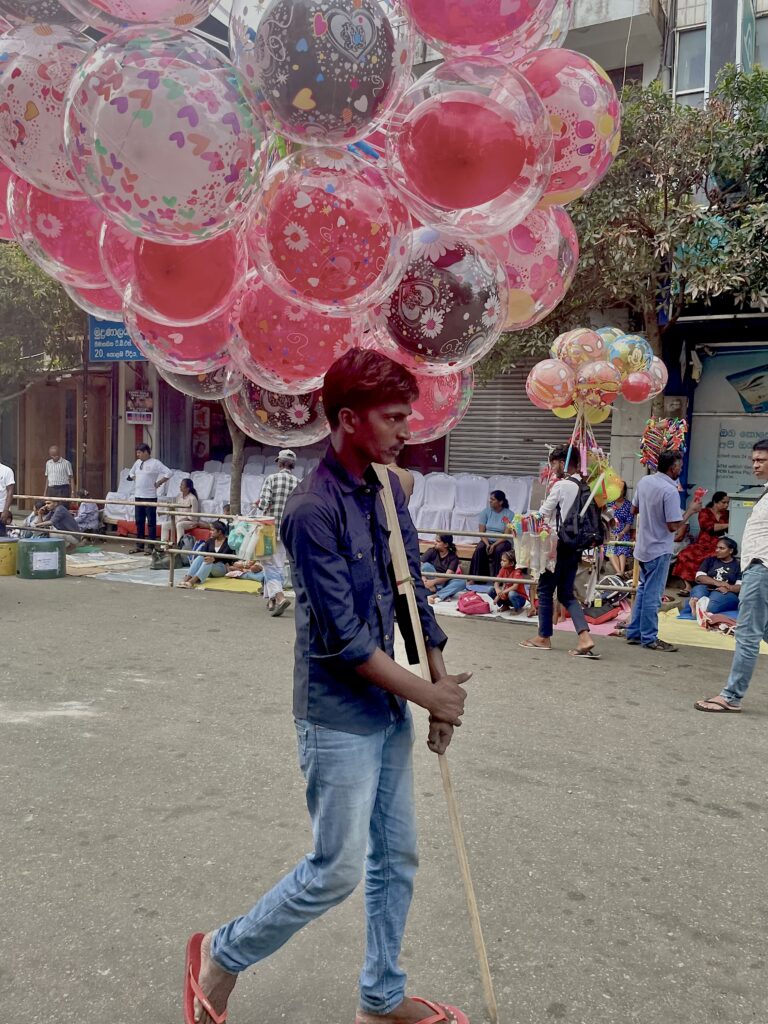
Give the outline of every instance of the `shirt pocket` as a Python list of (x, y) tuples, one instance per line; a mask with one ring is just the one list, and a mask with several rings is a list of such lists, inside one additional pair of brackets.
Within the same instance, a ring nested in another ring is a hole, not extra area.
[(362, 537), (351, 535), (346, 538), (341, 552), (347, 563), (353, 590), (356, 595), (370, 594), (373, 585), (374, 555), (373, 541), (371, 537)]

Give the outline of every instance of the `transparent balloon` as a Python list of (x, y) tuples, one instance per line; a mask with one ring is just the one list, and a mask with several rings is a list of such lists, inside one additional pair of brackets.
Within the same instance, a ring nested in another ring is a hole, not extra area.
[(361, 325), (349, 318), (327, 316), (290, 302), (270, 288), (253, 272), (239, 301), (236, 339), (233, 343), (233, 356), (241, 370), (248, 378), (272, 391), (289, 394), (307, 393), (321, 388), (325, 373), (336, 358), (355, 346), (362, 331)]
[(526, 382), (526, 392), (530, 400), (539, 407), (551, 410), (570, 406), (574, 397), (575, 383), (575, 374), (572, 368), (559, 359), (546, 359), (537, 363), (531, 370)]
[(461, 370), (475, 363), (493, 347), (500, 335), (507, 314), (508, 292), (505, 273), (498, 257), (490, 246), (480, 242), (473, 244), (425, 227), (414, 231), (412, 260), (388, 300), (372, 312), (372, 324), (379, 335), (395, 345), (398, 351), (393, 357), (421, 374), (438, 375)]
[(87, 289), (65, 286), (65, 290), (74, 303), (87, 313), (100, 319), (109, 320), (122, 320), (123, 296), (116, 291), (109, 285), (99, 288), (91, 288)]
[(410, 216), (379, 169), (340, 150), (314, 149), (303, 151), (277, 163), (266, 178), (263, 195), (248, 233), (249, 248), (259, 271), (272, 288), (289, 299), (321, 312), (344, 316), (360, 313), (389, 294), (409, 262)]
[(29, 25), (63, 26), (77, 30), (82, 24), (82, 19), (77, 19), (56, 0), (0, 0), (0, 17), (5, 18), (12, 26)]
[(625, 334), (610, 344), (607, 348), (607, 358), (620, 372), (624, 380), (631, 374), (649, 370), (653, 359), (653, 353), (651, 345), (643, 336), (635, 334)]
[(625, 335), (625, 331), (616, 327), (607, 326), (596, 329), (596, 333), (603, 339), (606, 350), (608, 350), (613, 343)]
[(324, 412), (320, 390), (302, 395), (285, 395), (272, 392), (247, 379), (238, 393), (226, 399), (225, 405), (239, 427), (249, 436), (262, 444), (294, 449), (320, 441), (330, 433), (330, 428)]
[(99, 259), (99, 240), (103, 219), (101, 211), (85, 197), (69, 198), (51, 195), (36, 188), (17, 177), (10, 182), (8, 192), (8, 207), (10, 220), (15, 236), (28, 256), (49, 275), (62, 284), (87, 288), (102, 287), (108, 284)]
[(541, 47), (561, 44), (570, 26), (573, 9), (573, 0), (521, 0), (511, 3), (500, 0), (474, 0), (471, 4), (463, 0), (403, 0), (403, 5), (412, 18), (420, 34), (436, 49), (448, 56), (503, 57), (514, 59)]
[(237, 233), (228, 232), (213, 239), (193, 245), (175, 246), (143, 239), (136, 245), (133, 256), (134, 271), (129, 286), (131, 302), (135, 308), (153, 320), (170, 325), (191, 325), (208, 321), (231, 307), (245, 280), (248, 260), (245, 242)]
[(413, 413), (407, 422), (411, 435), (406, 445), (428, 443), (446, 435), (461, 421), (468, 411), (474, 390), (474, 373), (470, 367), (457, 373), (452, 373), (437, 377), (423, 377), (419, 379), (419, 398), (413, 402)]
[(549, 181), (553, 158), (552, 131), (545, 108), (524, 76), (498, 62), (457, 58), (435, 67), (411, 86), (396, 109), (386, 140), (390, 177), (408, 206), (420, 221), (473, 237), (500, 234), (525, 218), (539, 202)]
[(539, 95), (548, 114), (554, 138), (555, 154), (551, 177), (541, 204), (565, 204), (591, 191), (608, 172), (620, 145), (621, 106), (613, 84), (604, 70), (588, 57), (565, 49), (548, 49), (538, 51), (516, 62), (515, 66), (525, 77)]
[(171, 326), (157, 323), (138, 312), (130, 305), (130, 288), (124, 303), (124, 322), (131, 338), (138, 349), (157, 366), (167, 371), (191, 374), (210, 372), (231, 362), (231, 347), (235, 332), (234, 313), (233, 309), (205, 323), (189, 326)]
[(652, 379), (653, 383), (653, 387), (650, 396), (652, 399), (663, 392), (668, 382), (668, 371), (663, 361), (656, 356), (653, 356), (651, 364), (647, 372)]
[(248, 105), (248, 88), (221, 52), (190, 33), (180, 36), (167, 31), (134, 29), (108, 35), (83, 64), (69, 94), (65, 139), (71, 164), (80, 187), (119, 225), (138, 236), (180, 245), (197, 243), (223, 233), (243, 218), (259, 184), (261, 152), (265, 137), (261, 116)]
[(600, 406), (615, 400), (618, 396), (622, 381), (621, 374), (611, 363), (604, 359), (594, 361), (581, 364), (576, 372), (575, 389), (576, 397), (582, 400), (593, 399), (592, 406)]
[(231, 362), (207, 373), (193, 374), (174, 373), (157, 366), (158, 373), (166, 382), (177, 390), (191, 397), (209, 401), (221, 400), (237, 393), (243, 387), (243, 377), (241, 373)]
[(399, 100), (408, 83), (412, 64), (414, 36), (409, 21), (401, 16), (389, 18), (394, 6), (386, 0), (234, 0), (230, 23), (230, 46), (235, 64), (253, 88), (272, 128), (280, 134), (306, 145), (329, 145), (352, 142), (365, 136)]
[(110, 32), (134, 24), (165, 28), (179, 32), (185, 32), (204, 20), (215, 5), (216, 0), (61, 0), (63, 6), (82, 22), (105, 32)]
[(10, 222), (8, 210), (8, 188), (13, 173), (5, 165), (0, 164), (0, 239), (8, 241), (14, 240), (14, 234)]
[(509, 310), (504, 330), (522, 330), (539, 322), (552, 312), (562, 300), (570, 287), (577, 269), (579, 252), (578, 236), (570, 218), (563, 208), (555, 207), (547, 209), (535, 209), (521, 222), (504, 235), (489, 240), (504, 263), (509, 283)]
[(0, 157), (13, 172), (44, 191), (63, 196), (82, 194), (70, 167), (64, 146), (65, 104), (66, 93), (78, 67), (94, 46), (86, 37), (62, 27), (47, 25), (30, 25), (15, 29), (3, 37), (0, 49)]
[(104, 219), (100, 239), (100, 259), (103, 270), (112, 288), (123, 293), (134, 277), (134, 255), (138, 240), (136, 236), (122, 228), (112, 220)]
[(578, 328), (558, 336), (551, 347), (550, 353), (553, 358), (563, 360), (573, 369), (577, 370), (585, 363), (605, 359), (605, 347), (602, 337), (597, 333), (587, 328)]

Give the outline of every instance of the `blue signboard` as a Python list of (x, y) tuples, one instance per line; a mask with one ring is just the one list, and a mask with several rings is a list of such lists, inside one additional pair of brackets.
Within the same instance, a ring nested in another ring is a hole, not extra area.
[(89, 337), (89, 361), (94, 362), (121, 361), (144, 361), (145, 358), (133, 343), (124, 324), (120, 322), (102, 320), (89, 315), (88, 319)]

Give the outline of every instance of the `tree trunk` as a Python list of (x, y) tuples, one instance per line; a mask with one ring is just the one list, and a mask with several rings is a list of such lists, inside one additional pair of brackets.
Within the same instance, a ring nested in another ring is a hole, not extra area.
[(223, 402), (222, 404), (232, 443), (232, 472), (230, 498), (231, 511), (232, 515), (242, 515), (241, 502), (242, 477), (244, 465), (244, 446), (246, 435), (233, 420), (226, 406)]
[[(654, 355), (662, 360), (661, 332), (659, 327), (657, 313), (655, 307), (646, 307), (643, 312), (644, 326), (645, 333), (652, 348)], [(664, 396), (662, 392), (652, 400), (651, 411), (651, 415), (655, 418), (663, 418), (663, 406)]]

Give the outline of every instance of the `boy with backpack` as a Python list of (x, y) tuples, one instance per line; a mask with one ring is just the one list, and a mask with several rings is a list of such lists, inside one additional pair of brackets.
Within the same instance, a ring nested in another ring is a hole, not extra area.
[(538, 582), (539, 624), (538, 637), (521, 642), (520, 646), (542, 650), (551, 650), (555, 593), (560, 604), (570, 615), (578, 636), (577, 647), (568, 653), (575, 657), (598, 659), (581, 604), (575, 595), (574, 586), (583, 551), (602, 543), (604, 538), (600, 513), (580, 472), (580, 455), (576, 449), (561, 445), (551, 452), (549, 462), (557, 481), (541, 506), (539, 514), (542, 519), (556, 528), (558, 535), (555, 569), (542, 572)]

